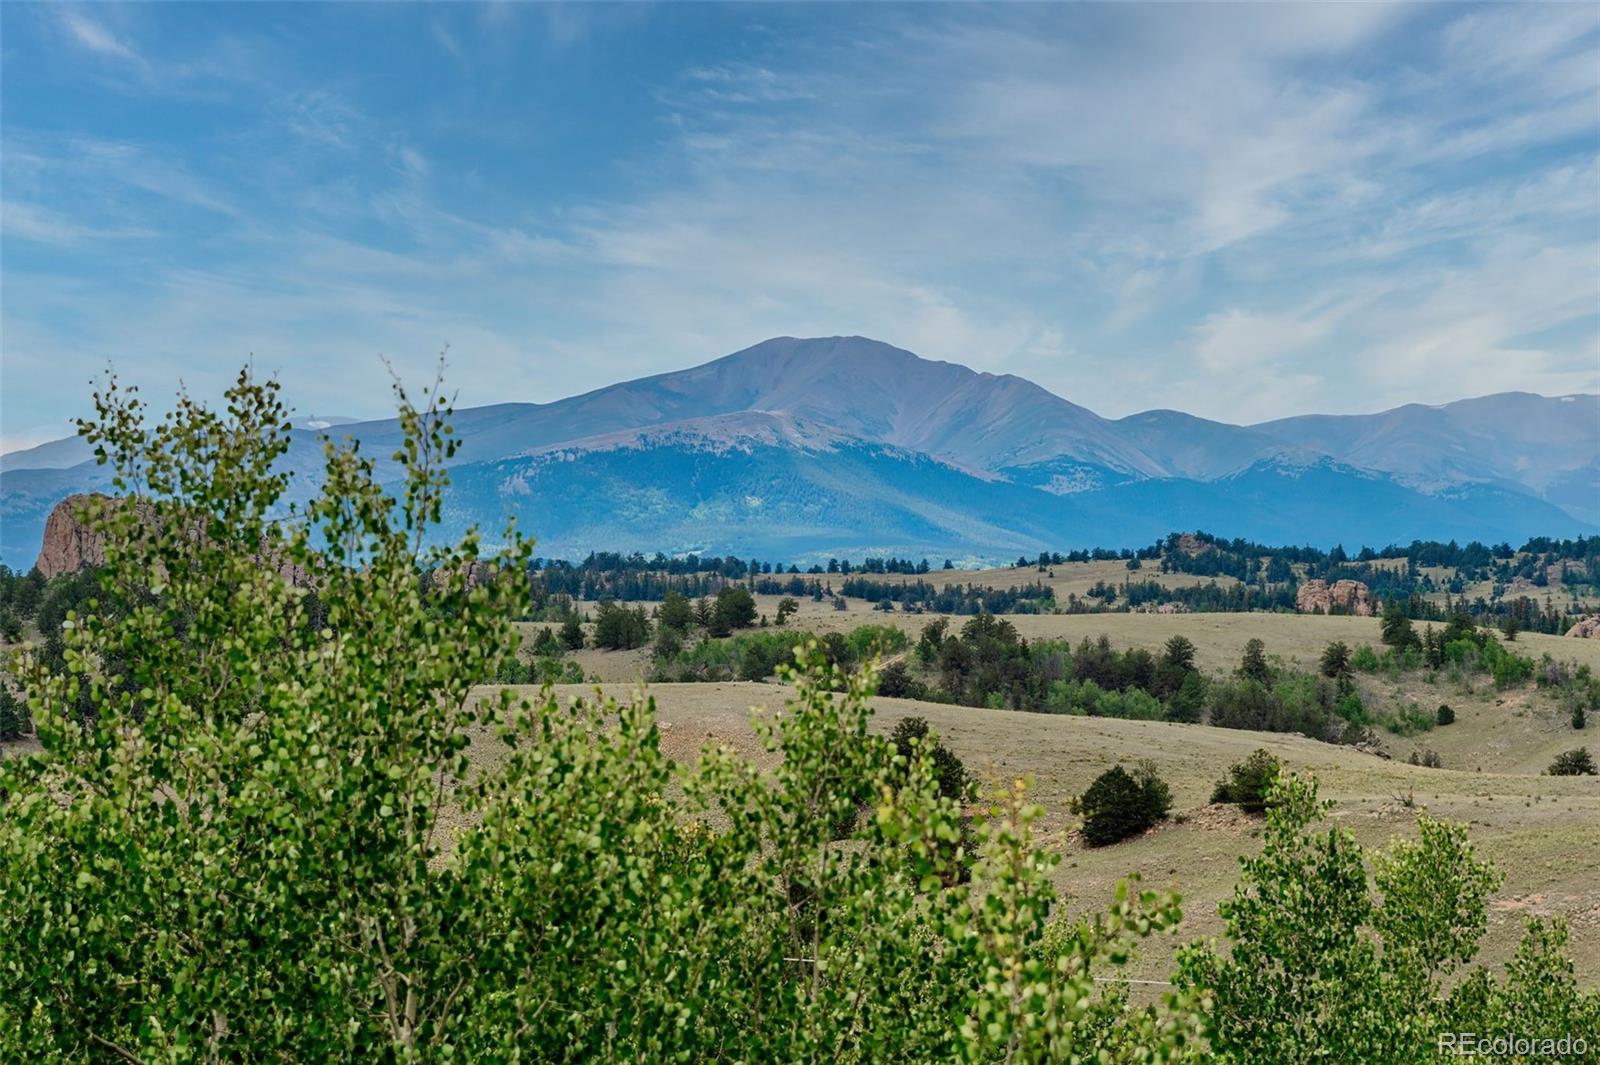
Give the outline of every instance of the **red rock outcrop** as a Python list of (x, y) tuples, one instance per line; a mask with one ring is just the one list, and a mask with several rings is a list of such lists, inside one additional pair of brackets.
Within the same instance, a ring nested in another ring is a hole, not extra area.
[(101, 536), (88, 528), (77, 518), (77, 511), (90, 496), (74, 495), (57, 503), (47, 518), (40, 553), (35, 565), (46, 578), (75, 572), (86, 565), (100, 565), (104, 559), (104, 548)]
[[(86, 566), (98, 566), (104, 562), (104, 537), (85, 525), (76, 516), (87, 500), (111, 501), (116, 497), (80, 495), (70, 496), (56, 504), (47, 518), (41, 550), (35, 565), (46, 578), (73, 573)], [(263, 549), (261, 563), (277, 571), (280, 577), (296, 585), (306, 585), (310, 582), (305, 571), (277, 553), (270, 556)], [(154, 509), (142, 502), (140, 508), (147, 521), (153, 520)], [(469, 580), (476, 574), (469, 571)]]
[(1339, 613), (1356, 616), (1373, 616), (1373, 607), (1368, 587), (1362, 582), (1347, 579), (1334, 582), (1331, 586), (1325, 580), (1313, 579), (1300, 584), (1297, 591), (1296, 608), (1298, 612), (1329, 614)]
[(1600, 639), (1600, 616), (1594, 615), (1583, 615), (1577, 619), (1576, 623), (1567, 631), (1566, 636), (1580, 638)]

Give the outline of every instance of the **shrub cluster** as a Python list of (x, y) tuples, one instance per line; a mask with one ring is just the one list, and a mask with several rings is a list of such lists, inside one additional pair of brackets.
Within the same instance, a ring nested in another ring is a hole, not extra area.
[[(919, 696), (948, 702), (1041, 712), (1209, 723), (1221, 727), (1297, 733), (1329, 742), (1358, 743), (1370, 738), (1368, 726), (1380, 721), (1370, 713), (1340, 667), (1331, 677), (1275, 667), (1258, 639), (1249, 642), (1234, 677), (1209, 681), (1195, 666), (1195, 645), (1180, 635), (1169, 640), (1159, 655), (1142, 648), (1115, 650), (1106, 636), (1072, 645), (1064, 640), (1024, 640), (1007, 620), (980, 614), (952, 636), (946, 618), (926, 624), (916, 647), (917, 660), (937, 674), (940, 683), (918, 692)], [(1432, 718), (1399, 724), (1392, 715), (1380, 719), (1394, 728), (1431, 728)]]
[(1100, 775), (1074, 803), (1074, 808), (1083, 818), (1083, 837), (1092, 846), (1108, 845), (1145, 831), (1167, 817), (1172, 803), (1169, 787), (1159, 777), (1151, 763), (1141, 763), (1132, 774), (1119, 765)]
[(904, 632), (894, 626), (860, 625), (848, 633), (813, 634), (793, 631), (754, 631), (722, 639), (707, 637), (690, 644), (679, 643), (665, 647), (659, 641), (649, 679), (656, 682), (723, 681), (738, 679), (760, 681), (776, 675), (783, 666), (793, 665), (795, 647), (814, 642), (825, 660), (842, 671), (852, 671), (869, 660), (903, 650), (909, 641)]
[(944, 618), (925, 626), (917, 646), (918, 659), (938, 674), (939, 686), (928, 694), (947, 702), (1014, 709), (1107, 716), (1198, 718), (1205, 698), (1205, 682), (1194, 666), (1194, 645), (1184, 637), (1173, 636), (1159, 656), (1141, 648), (1117, 651), (1106, 636), (1072, 645), (1064, 640), (1024, 640), (1009, 621), (982, 613), (964, 623), (958, 634), (950, 634)]
[(1227, 776), (1216, 784), (1210, 799), (1211, 803), (1223, 803), (1237, 805), (1245, 812), (1259, 814), (1267, 809), (1270, 793), (1277, 781), (1280, 771), (1280, 765), (1277, 759), (1264, 749), (1258, 749), (1245, 760), (1230, 767)]
[(1556, 757), (1548, 768), (1547, 773), (1553, 776), (1570, 775), (1597, 775), (1596, 763), (1586, 746), (1562, 752)]
[(595, 618), (594, 641), (596, 647), (609, 650), (626, 650), (642, 646), (651, 639), (651, 621), (643, 607), (627, 608), (611, 601), (603, 601), (598, 604)]
[(968, 798), (972, 783), (961, 759), (931, 735), (927, 720), (919, 716), (910, 716), (899, 720), (889, 738), (899, 756), (908, 767), (915, 762), (919, 748), (932, 763), (939, 792), (943, 797), (962, 802)]

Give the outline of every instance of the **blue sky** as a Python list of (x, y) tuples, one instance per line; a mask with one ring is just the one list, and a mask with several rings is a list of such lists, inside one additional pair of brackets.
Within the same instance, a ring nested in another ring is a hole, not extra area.
[(0, 283), (0, 440), (7, 449), (62, 435), (107, 361), (163, 401), (180, 385), (212, 395), (246, 358), (278, 375), (301, 413), (382, 416), (390, 409), (382, 356), (415, 381), (446, 343), (460, 404), (546, 399), (700, 362), (774, 335), (864, 334), (983, 370), (1018, 373), (1109, 416), (1160, 406), (1241, 422), (1309, 411), (1356, 412), (1518, 388), (1552, 394), (1600, 390), (1600, 6), (1029, 6), (41, 5), (0, 5)]

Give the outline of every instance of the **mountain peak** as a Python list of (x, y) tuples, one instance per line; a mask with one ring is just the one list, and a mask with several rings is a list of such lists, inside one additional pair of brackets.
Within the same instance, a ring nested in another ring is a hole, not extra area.
[(903, 367), (916, 365), (951, 366), (955, 364), (926, 359), (910, 351), (873, 338), (857, 335), (819, 337), (801, 337), (785, 336), (773, 337), (730, 354), (705, 365), (712, 366), (722, 363), (741, 363), (750, 361), (777, 362), (798, 367), (827, 363), (847, 363), (863, 366), (878, 363)]

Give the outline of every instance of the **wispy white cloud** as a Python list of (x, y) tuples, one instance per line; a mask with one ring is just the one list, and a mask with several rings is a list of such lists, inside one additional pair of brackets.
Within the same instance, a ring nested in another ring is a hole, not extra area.
[(1296, 355), (1326, 335), (1331, 325), (1327, 318), (1304, 313), (1272, 314), (1254, 313), (1235, 308), (1209, 315), (1196, 328), (1195, 350), (1200, 365), (1219, 376), (1235, 374)]
[(0, 200), (0, 237), (66, 247), (79, 246), (96, 241), (155, 237), (155, 230), (133, 226), (103, 227), (84, 223), (53, 210), (26, 202)]
[(282, 122), (289, 131), (301, 139), (314, 143), (344, 149), (353, 148), (353, 128), (359, 121), (359, 117), (353, 108), (336, 94), (326, 89), (319, 88), (292, 94), (282, 101)]
[(105, 26), (88, 15), (86, 9), (78, 5), (61, 4), (56, 9), (62, 26), (70, 40), (79, 47), (96, 54), (126, 61), (141, 66), (146, 65), (142, 56), (131, 46), (112, 32)]

